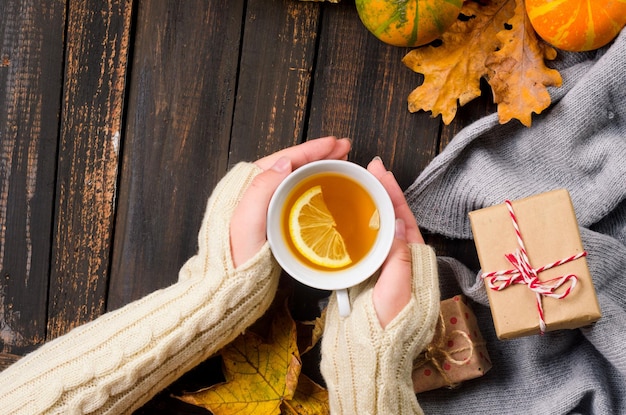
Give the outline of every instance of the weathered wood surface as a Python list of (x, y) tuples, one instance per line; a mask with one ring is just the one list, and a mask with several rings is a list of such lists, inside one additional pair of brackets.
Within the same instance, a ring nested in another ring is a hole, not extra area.
[(132, 10), (132, 2), (128, 0), (117, 0), (104, 3), (98, 0), (69, 1), (66, 27), (64, 73), (57, 166), (55, 216), (54, 220), (48, 312), (47, 339), (55, 337), (78, 325), (94, 319), (105, 310), (117, 185), (125, 90)]
[(208, 196), (217, 181), (227, 170), (239, 55), (239, 47), (244, 0), (166, 2), (149, 0), (138, 2), (132, 63), (126, 112), (126, 126), (123, 142), (123, 154), (113, 252), (108, 308), (115, 309), (154, 290), (175, 282), (178, 269), (196, 248), (196, 236)]
[(2, 352), (22, 354), (46, 339), (48, 286), (50, 278), (52, 234), (54, 211), (60, 104), (62, 90), (64, 46), (65, 5), (63, 1), (40, 2), (15, 0), (0, 2), (0, 247), (0, 343)]
[[(230, 166), (242, 160), (252, 160), (292, 144), (323, 135), (349, 136), (355, 141), (351, 159), (363, 165), (379, 154), (405, 189), (464, 125), (492, 110), (488, 95), (460, 110), (453, 124), (446, 126), (426, 113), (408, 113), (405, 98), (423, 79), (400, 63), (407, 50), (384, 45), (364, 30), (351, 0), (336, 3), (289, 0), (110, 0), (104, 3), (93, 0), (3, 0), (0, 4), (0, 344), (2, 366), (77, 325), (176, 281), (178, 269), (195, 251), (197, 232), (209, 193)], [(203, 386), (209, 372), (219, 371), (211, 360), (162, 393), (139, 413), (197, 414), (207, 412), (172, 399), (169, 393)], [(429, 235), (439, 251), (471, 262), (475, 256), (472, 246)], [(317, 295), (304, 289), (299, 295)]]

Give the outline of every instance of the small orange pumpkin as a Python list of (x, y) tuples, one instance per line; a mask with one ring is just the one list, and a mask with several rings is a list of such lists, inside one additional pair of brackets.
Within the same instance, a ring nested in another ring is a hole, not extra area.
[(382, 41), (391, 45), (402, 47), (414, 47), (426, 44), (438, 38), (457, 18), (463, 4), (463, 0), (355, 0), (358, 15), (366, 28)]
[(526, 10), (530, 21), (537, 34), (547, 42), (560, 49), (571, 51), (583, 51), (594, 50), (607, 44), (614, 39), (626, 24), (626, 0), (525, 0)]

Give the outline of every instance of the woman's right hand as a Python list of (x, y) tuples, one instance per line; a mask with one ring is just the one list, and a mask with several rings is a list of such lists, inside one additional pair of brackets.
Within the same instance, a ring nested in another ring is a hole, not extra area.
[(380, 158), (376, 157), (369, 164), (367, 169), (378, 178), (389, 194), (393, 204), (396, 217), (396, 232), (395, 239), (388, 257), (381, 269), (380, 276), (373, 290), (373, 302), (380, 324), (384, 328), (391, 322), (410, 301), (412, 290), (412, 272), (411, 255), (408, 245), (413, 243), (424, 244), (424, 240), (419, 230), (416, 220), (407, 203), (403, 193), (392, 172), (388, 171)]
[(287, 148), (260, 159), (254, 163), (263, 171), (255, 177), (236, 207), (230, 225), (230, 238), (232, 257), (235, 267), (242, 264), (255, 255), (266, 242), (266, 221), (267, 209), (271, 198), (278, 185), (295, 169), (303, 165), (317, 160), (330, 159), (346, 160), (351, 147), (351, 141), (345, 138), (339, 139), (332, 136), (307, 141), (299, 145)]

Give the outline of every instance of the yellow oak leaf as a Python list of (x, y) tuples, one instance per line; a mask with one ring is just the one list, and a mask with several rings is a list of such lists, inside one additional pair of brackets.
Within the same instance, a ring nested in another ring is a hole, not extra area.
[(274, 312), (271, 325), (269, 342), (249, 331), (240, 336), (222, 350), (225, 382), (200, 391), (183, 395), (180, 399), (188, 403), (206, 408), (216, 415), (244, 414), (280, 414), (282, 402), (294, 399), (299, 381), (301, 365), (296, 338), (296, 326), (286, 307), (280, 312)]
[(513, 15), (515, 7), (515, 0), (492, 0), (483, 5), (470, 0), (465, 2), (461, 11), (461, 17), (443, 34), (439, 45), (431, 45), (411, 50), (403, 59), (403, 63), (414, 71), (424, 75), (424, 82), (409, 94), (408, 101), (409, 112), (415, 112), (420, 110), (431, 111), (433, 118), (441, 114), (444, 124), (450, 124), (457, 112), (457, 101), (461, 106), (481, 95), (480, 79), (488, 74), (488, 69), (485, 65), (485, 59), (499, 47), (499, 41), (495, 35), (503, 29), (505, 24)]
[(548, 86), (561, 86), (562, 80), (560, 73), (553, 69), (548, 68), (545, 64), (546, 59), (551, 60), (556, 57), (556, 50), (538, 39), (527, 16), (524, 3), (520, 0), (517, 4), (514, 16), (507, 22), (507, 30), (500, 31), (497, 36), (501, 46), (499, 50), (489, 56), (485, 62), (486, 67), (490, 70), (487, 78), (493, 92), (494, 100), (496, 104), (500, 123), (504, 124), (513, 119), (517, 119), (524, 125), (530, 128), (532, 121), (532, 112), (539, 114), (550, 105), (551, 99), (547, 90)]

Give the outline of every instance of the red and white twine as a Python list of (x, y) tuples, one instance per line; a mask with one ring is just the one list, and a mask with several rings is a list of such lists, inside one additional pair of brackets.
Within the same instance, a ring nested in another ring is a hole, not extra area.
[[(538, 268), (533, 268), (530, 263), (514, 210), (510, 201), (506, 199), (505, 203), (508, 209), (516, 235), (519, 248), (513, 253), (505, 254), (506, 259), (513, 265), (512, 269), (484, 273), (480, 276), (486, 280), (488, 287), (499, 292), (514, 284), (524, 284), (535, 293), (537, 308), (539, 316), (539, 324), (541, 335), (546, 331), (546, 326), (542, 301), (542, 296), (560, 299), (567, 297), (577, 284), (578, 278), (575, 274), (570, 274), (544, 281), (539, 281), (538, 274), (544, 271), (578, 259), (587, 255), (585, 251)], [(569, 282), (569, 284), (563, 292), (557, 294), (555, 291)]]

